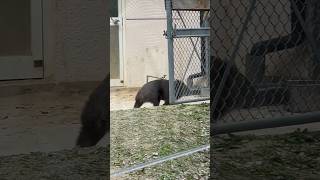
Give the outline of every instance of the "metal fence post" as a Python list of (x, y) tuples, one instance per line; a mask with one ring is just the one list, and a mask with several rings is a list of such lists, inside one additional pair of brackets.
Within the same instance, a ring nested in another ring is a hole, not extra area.
[(168, 44), (168, 56), (169, 82), (169, 103), (171, 104), (175, 101), (175, 97), (174, 78), (174, 60), (173, 41), (173, 29), (172, 10), (172, 0), (165, 0), (165, 5), (167, 17), (167, 32), (166, 32)]

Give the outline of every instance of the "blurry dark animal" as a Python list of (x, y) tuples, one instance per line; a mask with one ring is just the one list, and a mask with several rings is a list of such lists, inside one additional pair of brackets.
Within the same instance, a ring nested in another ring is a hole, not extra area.
[(108, 75), (91, 94), (86, 102), (81, 115), (81, 122), (82, 126), (80, 130), (80, 133), (76, 141), (76, 145), (82, 147), (88, 147), (96, 145), (99, 141), (109, 130), (110, 121), (109, 120), (110, 115), (109, 110), (110, 105), (108, 100), (109, 96), (109, 79), (110, 75)]
[[(159, 106), (161, 100), (165, 101), (164, 105), (169, 105), (169, 80), (161, 79), (157, 80), (151, 81), (143, 85), (143, 86), (138, 92), (135, 98), (135, 101), (134, 108), (138, 108), (142, 106), (143, 104), (147, 102), (151, 103), (155, 106)], [(175, 89), (177, 93), (175, 95), (178, 99), (182, 97), (183, 94), (187, 94), (190, 92), (188, 88), (183, 82), (179, 80), (175, 80), (174, 82), (175, 86)]]
[[(285, 89), (269, 89), (261, 90), (254, 86), (244, 75), (240, 73), (235, 64), (229, 64), (231, 67), (229, 74), (223, 87), (222, 92), (217, 101), (216, 109), (209, 108), (211, 109), (211, 120), (214, 121), (221, 117), (230, 111), (237, 108), (244, 108), (285, 104), (288, 100), (288, 91)], [(219, 86), (222, 80), (222, 78), (228, 63), (219, 58), (215, 57), (211, 57), (211, 61), (210, 80), (210, 88), (211, 86), (210, 94), (211, 106), (213, 105), (213, 101), (217, 92)]]

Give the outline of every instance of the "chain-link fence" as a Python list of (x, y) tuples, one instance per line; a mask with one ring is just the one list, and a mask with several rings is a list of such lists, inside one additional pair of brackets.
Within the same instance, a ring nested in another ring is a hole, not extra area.
[(215, 135), (244, 131), (278, 127), (316, 122), (320, 122), (320, 65), (320, 0), (245, 0), (237, 1), (211, 0), (210, 33), (211, 60), (210, 65), (210, 88), (211, 138), (211, 162), (210, 172), (212, 180), (219, 175), (218, 164), (215, 160), (214, 148), (215, 144)]
[[(177, 103), (197, 101), (205, 100), (209, 100), (210, 91), (209, 86), (210, 82), (209, 77), (209, 61), (210, 57), (209, 52), (210, 48), (209, 39), (209, 0), (164, 0), (167, 14), (167, 30), (165, 33), (168, 43), (169, 73), (170, 103), (176, 104)], [(123, 176), (123, 175), (157, 165), (163, 165), (165, 162), (188, 156), (200, 152), (206, 151), (210, 148), (208, 144), (205, 145), (163, 156), (155, 159), (151, 158), (147, 161), (143, 163), (135, 163), (135, 165), (123, 168), (115, 172), (111, 173), (111, 177)], [(174, 127), (176, 122), (177, 124), (175, 129), (181, 129), (181, 124), (176, 121), (173, 120), (173, 124), (168, 125)], [(170, 131), (169, 135), (173, 136), (174, 133)], [(149, 77), (158, 78), (158, 77), (147, 76), (147, 82)], [(200, 121), (200, 124), (206, 125), (204, 122)], [(189, 114), (185, 117), (189, 120)], [(151, 137), (155, 135), (149, 134), (147, 135)], [(184, 144), (178, 140), (177, 143)], [(198, 132), (203, 136), (203, 132)], [(159, 138), (163, 140), (168, 138)], [(169, 117), (167, 113), (165, 117)], [(179, 116), (180, 120), (183, 116)]]
[(180, 3), (184, 6), (178, 6), (181, 1), (173, 0), (165, 0), (166, 4), (167, 20), (167, 30), (165, 34), (168, 41), (169, 78), (170, 86), (170, 104), (205, 100), (209, 100), (209, 46), (209, 5), (205, 9), (205, 5), (210, 1), (203, 1), (201, 5), (201, 1), (186, 1), (190, 3), (190, 7), (186, 7), (186, 2)]
[[(213, 0), (210, 5), (211, 9), (210, 25), (211, 29), (210, 45), (211, 49), (211, 121), (214, 134), (262, 128), (299, 124), (316, 121), (320, 105), (320, 60), (319, 48), (320, 42), (320, 1), (314, 0), (269, 0), (261, 1), (253, 0), (233, 1)], [(260, 121), (250, 121), (251, 120), (262, 120)]]
[[(201, 94), (201, 88), (194, 90), (195, 84), (188, 82), (188, 78), (194, 80), (194, 74), (200, 74), (199, 77), (206, 77), (210, 84), (211, 135), (226, 133), (307, 123), (320, 121), (320, 22), (320, 0), (246, 0), (236, 1), (210, 0), (210, 56), (206, 45), (208, 37), (208, 25), (201, 20), (209, 17), (209, 12), (200, 9), (190, 10), (173, 8), (171, 0), (165, 0), (168, 20), (167, 32), (169, 56), (170, 102), (175, 103), (187, 100), (177, 99), (177, 93), (187, 90), (175, 89), (174, 80), (180, 80), (186, 83), (188, 90), (181, 95), (186, 96), (193, 94)], [(196, 149), (160, 159), (128, 169), (122, 172), (129, 172), (172, 159), (210, 148), (205, 146)], [(206, 70), (210, 61), (210, 72)], [(215, 173), (214, 164), (211, 168)]]

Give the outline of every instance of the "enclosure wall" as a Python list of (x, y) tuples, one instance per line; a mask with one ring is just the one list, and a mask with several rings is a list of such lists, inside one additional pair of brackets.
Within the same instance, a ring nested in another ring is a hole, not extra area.
[(124, 13), (124, 43), (124, 85), (128, 87), (138, 87), (146, 83), (146, 76), (149, 75), (158, 77), (162, 77), (164, 75), (168, 75), (167, 50), (166, 40), (162, 34), (166, 27), (166, 19), (164, 7), (164, 1), (152, 0), (127, 0), (124, 2), (125, 6), (123, 9)]
[(104, 78), (109, 69), (108, 53), (109, 51), (109, 43), (107, 37), (109, 33), (108, 11), (107, 2), (104, 0), (89, 1), (85, 0), (70, 1), (58, 0), (44, 1), (44, 33), (45, 75), (45, 79), (61, 82), (82, 81), (99, 81)]

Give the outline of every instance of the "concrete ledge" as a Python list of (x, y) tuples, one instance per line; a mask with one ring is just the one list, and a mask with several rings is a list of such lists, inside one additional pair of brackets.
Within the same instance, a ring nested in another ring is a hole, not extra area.
[(129, 87), (131, 88), (125, 87), (111, 87), (110, 90), (110, 92), (125, 92), (123, 91), (128, 92), (136, 92), (142, 87)]
[(0, 81), (0, 97), (7, 97), (25, 94), (31, 93), (44, 92), (54, 92), (52, 91), (59, 92), (75, 92), (90, 91), (94, 89), (100, 82), (101, 81), (92, 81), (70, 82), (58, 83), (42, 80), (21, 80), (19, 81)]

